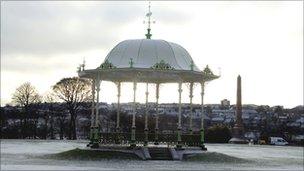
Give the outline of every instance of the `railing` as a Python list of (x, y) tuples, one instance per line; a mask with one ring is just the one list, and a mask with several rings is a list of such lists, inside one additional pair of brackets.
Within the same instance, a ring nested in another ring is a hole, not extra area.
[[(100, 142), (103, 144), (114, 144), (112, 143), (121, 144), (127, 144), (130, 142), (131, 138), (131, 133), (100, 133)], [(184, 145), (191, 146), (199, 146), (200, 144), (200, 135), (198, 134), (182, 134), (181, 138), (182, 142), (180, 142)], [(177, 134), (168, 134), (160, 133), (162, 134), (158, 134), (158, 142), (164, 144), (170, 144), (172, 145), (177, 144)], [(145, 141), (145, 134), (143, 133), (137, 133), (135, 138), (137, 144), (143, 144)], [(148, 142), (155, 142), (155, 134), (149, 132), (148, 137)]]

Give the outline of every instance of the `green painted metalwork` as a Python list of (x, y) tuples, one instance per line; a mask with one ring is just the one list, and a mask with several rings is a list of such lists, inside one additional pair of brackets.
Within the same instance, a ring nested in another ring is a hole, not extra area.
[(145, 137), (144, 140), (144, 146), (147, 146), (149, 141), (148, 136), (148, 129), (145, 129), (144, 132)]
[(130, 128), (132, 129), (131, 132), (131, 147), (135, 147), (136, 146), (135, 135), (136, 128), (134, 127)]
[[(147, 14), (146, 15), (147, 19), (148, 17), (147, 25), (148, 23), (147, 34), (145, 34), (145, 35), (147, 39), (151, 39), (152, 35), (150, 32), (151, 32), (151, 16), (152, 14), (151, 9), (151, 5), (149, 1), (149, 9)], [(152, 23), (154, 23), (153, 21)]]
[(93, 135), (94, 139), (93, 137), (94, 141), (99, 142), (100, 138), (99, 135), (99, 131), (98, 127), (95, 127), (94, 132), (94, 137)]
[(190, 69), (192, 72), (194, 69), (194, 64), (193, 60), (191, 60)]
[[(150, 133), (147, 134), (143, 133), (137, 133), (136, 136), (136, 141), (132, 141), (132, 133), (118, 133), (112, 132), (114, 133), (99, 133), (100, 141), (101, 144), (111, 144), (115, 143), (120, 140), (120, 144), (124, 144), (122, 143), (134, 145), (139, 144), (145, 144), (146, 138), (147, 135), (147, 142), (154, 142), (154, 135), (156, 134)], [(181, 145), (193, 146), (197, 146), (197, 147), (201, 146), (200, 137), (201, 137), (199, 133), (193, 134), (180, 134), (182, 140), (178, 143), (176, 140), (177, 133), (159, 133), (158, 135), (158, 139), (159, 143), (165, 143), (173, 145), (178, 145), (183, 146)]]
[(105, 62), (100, 65), (100, 68), (103, 69), (111, 69), (116, 68), (112, 63), (107, 60), (105, 60)]
[(150, 32), (152, 30), (149, 28), (147, 29), (148, 33), (146, 34), (145, 35), (147, 39), (151, 39), (152, 35)]
[(159, 130), (157, 129), (155, 129), (155, 135), (154, 144), (157, 145), (159, 144)]
[(182, 137), (181, 130), (182, 129), (178, 128), (177, 133), (177, 148), (181, 148), (182, 146)]
[(152, 69), (163, 70), (173, 70), (175, 69), (163, 60), (161, 60), (161, 61), (155, 64), (151, 67)]
[(94, 128), (92, 127), (90, 128), (90, 132), (89, 137), (91, 143), (93, 140), (93, 132)]
[(200, 142), (203, 146), (204, 142), (204, 129), (201, 129), (200, 132)]
[(214, 74), (213, 73), (209, 67), (208, 64), (203, 71), (203, 76), (207, 82), (208, 81), (210, 81), (218, 78), (220, 77)]
[(133, 68), (133, 63), (134, 65), (133, 58), (130, 58), (130, 63), (129, 61), (130, 67), (131, 68)]
[(91, 141), (90, 143), (92, 148), (98, 148), (99, 146), (100, 140), (100, 136), (98, 127), (93, 127), (92, 130), (92, 134)]

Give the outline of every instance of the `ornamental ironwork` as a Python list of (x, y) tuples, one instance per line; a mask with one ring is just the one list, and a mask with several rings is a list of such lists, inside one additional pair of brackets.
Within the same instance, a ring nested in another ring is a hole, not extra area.
[(107, 60), (105, 60), (105, 62), (100, 65), (100, 69), (111, 69), (116, 68), (112, 63)]
[(209, 67), (208, 64), (204, 70), (203, 69), (203, 74), (206, 79), (208, 80), (212, 80), (220, 77), (214, 74), (213, 73)]
[(166, 61), (162, 60), (161, 61), (155, 64), (151, 67), (152, 69), (165, 70), (172, 70), (175, 69), (171, 66), (170, 65), (170, 64), (164, 62)]

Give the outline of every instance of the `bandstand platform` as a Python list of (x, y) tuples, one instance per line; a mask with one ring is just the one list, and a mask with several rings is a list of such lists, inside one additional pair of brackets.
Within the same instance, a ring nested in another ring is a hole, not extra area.
[[(110, 153), (114, 153), (118, 155), (131, 155), (135, 156), (140, 159), (145, 160), (182, 160), (186, 157), (195, 155), (202, 154), (208, 149), (200, 147), (200, 134), (183, 134), (182, 137), (183, 141), (181, 143), (182, 147), (178, 147), (175, 140), (176, 134), (159, 134), (159, 140), (157, 146), (153, 140), (155, 140), (151, 138), (149, 142), (146, 142), (144, 138), (146, 136), (143, 134), (137, 134), (136, 146), (132, 146), (130, 142), (131, 134), (127, 133), (100, 133), (101, 140), (98, 144), (98, 146), (93, 146), (93, 144), (88, 144), (88, 148), (85, 150), (91, 150)], [(149, 134), (148, 137), (155, 137), (154, 134)]]
[(117, 145), (112, 145), (108, 144), (110, 145), (101, 145), (97, 148), (86, 148), (86, 150), (91, 150), (103, 152), (110, 152), (115, 153), (118, 155), (123, 155), (125, 154), (129, 155), (133, 155), (143, 160), (182, 160), (187, 157), (196, 155), (203, 154), (205, 151), (198, 147), (193, 147), (175, 148), (171, 146), (170, 147), (159, 145), (161, 146), (148, 146), (150, 147), (143, 146), (139, 146), (134, 148), (130, 148), (130, 146), (124, 145), (121, 146)]

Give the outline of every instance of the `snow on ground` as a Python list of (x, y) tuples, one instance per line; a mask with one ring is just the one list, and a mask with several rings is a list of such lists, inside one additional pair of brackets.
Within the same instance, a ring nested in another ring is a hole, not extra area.
[(206, 157), (211, 157), (213, 151), (214, 152), (249, 160), (249, 163), (238, 162), (222, 162), (216, 161), (212, 162), (196, 161), (156, 161), (126, 160), (109, 160), (101, 159), (97, 161), (81, 160), (60, 160), (45, 158), (44, 156), (48, 154), (52, 154), (78, 148), (85, 148), (87, 141), (71, 141), (49, 140), (1, 140), (1, 170), (66, 170), (129, 170), (289, 170), (303, 170), (303, 147), (256, 145), (217, 144), (206, 144), (209, 153), (206, 153)]

